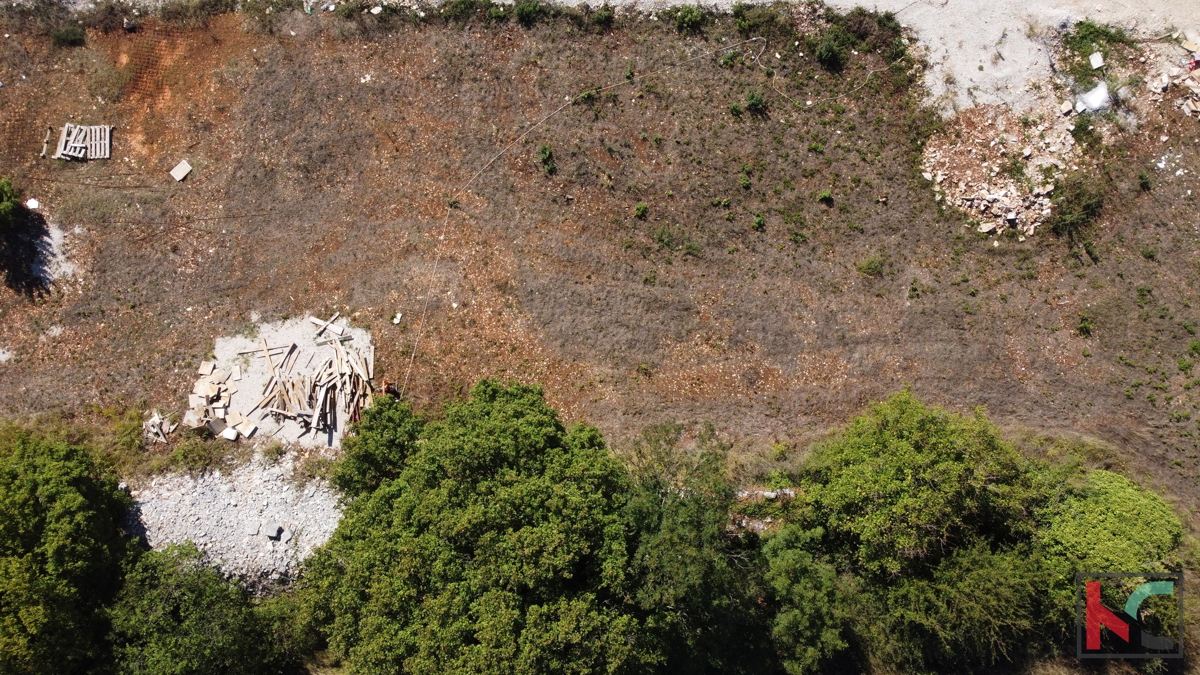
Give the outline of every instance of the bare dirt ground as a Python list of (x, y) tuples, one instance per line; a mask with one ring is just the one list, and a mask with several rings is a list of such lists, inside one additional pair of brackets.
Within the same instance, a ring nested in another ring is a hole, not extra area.
[[(1097, 263), (1048, 233), (993, 244), (940, 205), (920, 173), (920, 151), (938, 116), (917, 107), (924, 94), (875, 55), (856, 55), (842, 74), (827, 74), (797, 45), (769, 42), (763, 53), (790, 105), (743, 49), (723, 66), (717, 55), (572, 105), (527, 136), (454, 206), (442, 238), (448, 197), (495, 153), (570, 96), (743, 40), (727, 18), (697, 36), (679, 36), (661, 21), (625, 19), (603, 35), (568, 24), (375, 27), (326, 15), (282, 17), (272, 35), (245, 31), (241, 16), (217, 16), (206, 29), (184, 31), (147, 20), (137, 34), (89, 32), (87, 47), (55, 48), (45, 36), (15, 33), (0, 46), (0, 167), (64, 232), (80, 281), (43, 288), (13, 285), (0, 292), (0, 347), (12, 355), (0, 365), (0, 412), (17, 416), (56, 410), (141, 404), (177, 410), (215, 336), (245, 332), (253, 314), (266, 322), (339, 311), (373, 335), (379, 379), (404, 380), (423, 307), (429, 314), (407, 394), (431, 412), (484, 376), (540, 382), (567, 420), (595, 423), (618, 444), (648, 423), (710, 420), (761, 468), (770, 464), (769, 448), (804, 442), (906, 384), (928, 400), (959, 410), (982, 406), (1003, 425), (1045, 433), (1079, 433), (1112, 442), (1130, 463), (1195, 507), (1200, 466), (1188, 349), (1200, 317), (1193, 290), (1200, 279), (1195, 173), (1200, 164), (1200, 125), (1167, 106), (1156, 108), (1104, 166), (1115, 186), (1096, 231)], [(37, 158), (47, 126), (72, 121), (115, 125), (113, 160), (76, 165)], [(753, 90), (767, 97), (766, 115), (730, 113)], [(184, 157), (197, 168), (180, 184), (166, 172)], [(1156, 176), (1152, 191), (1138, 188), (1143, 169)], [(542, 145), (552, 150), (552, 175), (538, 158)], [(1083, 314), (1094, 326), (1089, 337), (1076, 330)]]

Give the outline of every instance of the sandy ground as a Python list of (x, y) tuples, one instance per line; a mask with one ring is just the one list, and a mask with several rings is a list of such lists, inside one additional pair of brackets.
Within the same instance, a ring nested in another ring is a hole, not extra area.
[(1020, 115), (1037, 104), (1035, 93), (1026, 84), (1051, 77), (1050, 50), (1040, 36), (1051, 30), (1066, 27), (1084, 19), (1120, 26), (1143, 40), (1200, 24), (1200, 4), (1193, 0), (1147, 0), (1143, 2), (1123, 2), (1119, 0), (1052, 0), (1046, 3), (1023, 0), (891, 0), (867, 3), (843, 0), (828, 0), (828, 4), (844, 11), (859, 5), (880, 11), (894, 11), (903, 24), (913, 29), (927, 51), (930, 67), (925, 83), (944, 113), (978, 104), (1007, 104)]

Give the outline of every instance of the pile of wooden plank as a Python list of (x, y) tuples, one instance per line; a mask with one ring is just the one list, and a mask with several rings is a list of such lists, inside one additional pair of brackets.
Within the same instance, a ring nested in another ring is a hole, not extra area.
[(179, 424), (171, 421), (171, 416), (164, 416), (157, 408), (151, 412), (149, 411), (150, 416), (143, 424), (144, 433), (147, 438), (155, 442), (167, 443), (166, 436), (172, 432)]
[[(302, 435), (311, 431), (328, 432), (358, 420), (362, 409), (370, 404), (374, 362), (373, 349), (365, 357), (343, 345), (352, 338), (345, 336), (315, 342), (329, 346), (331, 354), (315, 368), (311, 368), (312, 359), (297, 371), (296, 366), (300, 352), (295, 344), (272, 348), (263, 341), (262, 348), (255, 353), (265, 359), (272, 374), (264, 387), (263, 396), (252, 411), (263, 410), (277, 420), (290, 419), (301, 425)], [(314, 321), (323, 326), (316, 337), (326, 328), (341, 334), (342, 328), (331, 325), (332, 319), (328, 322)]]
[(111, 155), (111, 126), (104, 125), (94, 126), (85, 126), (68, 123), (64, 125), (59, 139), (56, 153), (51, 157), (55, 159), (71, 159), (75, 160), (98, 159), (109, 159)]
[(206, 361), (201, 363), (198, 373), (203, 376), (195, 382), (193, 392), (189, 396), (189, 409), (185, 414), (183, 423), (191, 428), (196, 429), (207, 427), (210, 432), (232, 441), (237, 440), (239, 435), (249, 437), (257, 430), (257, 426), (251, 419), (229, 410), (231, 396), (238, 392), (237, 381), (241, 380), (240, 367), (235, 366), (232, 370), (217, 370), (213, 361)]

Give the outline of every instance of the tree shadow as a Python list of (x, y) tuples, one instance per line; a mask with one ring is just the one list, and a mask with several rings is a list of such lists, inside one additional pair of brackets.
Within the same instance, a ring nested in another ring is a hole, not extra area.
[(54, 253), (48, 224), (44, 217), (23, 207), (19, 207), (15, 213), (12, 226), (0, 232), (0, 272), (3, 276), (4, 284), (10, 289), (30, 299), (41, 297), (48, 292), (51, 279), (50, 264)]

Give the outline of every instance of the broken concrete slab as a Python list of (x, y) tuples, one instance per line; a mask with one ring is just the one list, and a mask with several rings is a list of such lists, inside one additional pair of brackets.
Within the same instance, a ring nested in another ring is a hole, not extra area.
[(1077, 102), (1077, 110), (1081, 105), (1085, 111), (1095, 112), (1109, 107), (1111, 101), (1107, 84), (1102, 81), (1096, 87), (1080, 96)]
[(278, 539), (283, 529), (279, 524), (273, 521), (268, 521), (262, 525), (261, 533), (272, 539)]

